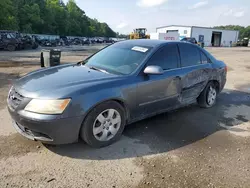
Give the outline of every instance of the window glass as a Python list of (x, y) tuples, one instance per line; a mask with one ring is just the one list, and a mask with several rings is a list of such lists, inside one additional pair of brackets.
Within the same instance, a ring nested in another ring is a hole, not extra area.
[(178, 66), (178, 52), (177, 45), (173, 44), (170, 44), (161, 48), (152, 56), (147, 65), (155, 65), (160, 66), (163, 70), (167, 70), (177, 68)]
[(187, 34), (187, 30), (184, 30), (184, 34)]
[(12, 38), (10, 34), (7, 34), (7, 38), (10, 39)]
[(184, 43), (179, 45), (180, 50), (181, 60), (182, 67), (192, 66), (194, 65), (198, 65), (202, 62), (199, 61), (201, 61), (200, 57), (200, 53), (197, 47), (194, 46), (190, 44), (184, 44)]
[(139, 65), (140, 67), (140, 65), (151, 49), (151, 47), (134, 46), (126, 46), (126, 42), (125, 44), (121, 43), (117, 43), (115, 44), (110, 46), (106, 48), (105, 48), (89, 58), (85, 60), (85, 65), (89, 67), (94, 67), (105, 70), (108, 72), (115, 74), (129, 74), (136, 70)]
[(205, 54), (201, 51), (200, 54), (201, 52), (201, 64), (204, 64), (209, 63), (209, 60)]

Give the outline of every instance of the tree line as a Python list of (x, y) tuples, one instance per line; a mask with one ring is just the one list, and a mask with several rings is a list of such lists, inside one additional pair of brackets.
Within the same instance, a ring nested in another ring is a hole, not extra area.
[(35, 34), (47, 34), (67, 36), (83, 36), (90, 37), (94, 36), (107, 37), (115, 37), (116, 33), (109, 27), (107, 23), (100, 23), (98, 20), (88, 17), (82, 9), (78, 7), (74, 0), (69, 0), (66, 5), (62, 0), (0, 0), (0, 30), (17, 30), (24, 33)]
[(220, 29), (225, 29), (234, 30), (238, 30), (239, 32), (239, 39), (248, 38), (250, 38), (250, 26), (245, 27), (238, 25), (228, 25), (224, 26), (216, 26), (213, 28)]

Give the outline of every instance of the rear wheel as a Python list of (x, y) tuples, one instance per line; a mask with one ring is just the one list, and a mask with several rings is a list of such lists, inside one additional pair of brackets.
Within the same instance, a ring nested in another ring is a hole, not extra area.
[(83, 123), (82, 128), (80, 134), (81, 137), (85, 142), (93, 147), (102, 147), (107, 146), (113, 143), (118, 140), (121, 136), (125, 126), (125, 112), (122, 106), (118, 103), (114, 101), (109, 101), (104, 103), (103, 103), (94, 108), (87, 116), (84, 122)]
[(10, 51), (15, 51), (16, 49), (15, 45), (10, 44), (8, 45), (7, 46), (7, 50)]
[(209, 82), (205, 88), (197, 99), (198, 104), (202, 107), (205, 108), (209, 108), (215, 105), (217, 97), (218, 92), (218, 88), (216, 86), (213, 82)]

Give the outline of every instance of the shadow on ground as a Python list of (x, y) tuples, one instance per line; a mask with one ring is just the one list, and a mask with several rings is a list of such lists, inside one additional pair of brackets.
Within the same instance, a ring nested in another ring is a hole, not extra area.
[(59, 146), (45, 146), (50, 150), (60, 155), (73, 158), (97, 160), (104, 160), (109, 159), (113, 160), (118, 159), (144, 156), (154, 154), (167, 152), (199, 141), (223, 129), (220, 125), (234, 126), (250, 120), (250, 113), (246, 113), (250, 111), (250, 93), (230, 90), (226, 90), (220, 94), (218, 101), (215, 107), (208, 109), (204, 109), (200, 108), (196, 105), (192, 105), (178, 110), (153, 117), (130, 125), (126, 127), (122, 139), (116, 143), (106, 148), (96, 149), (90, 147), (81, 141), (79, 143)]

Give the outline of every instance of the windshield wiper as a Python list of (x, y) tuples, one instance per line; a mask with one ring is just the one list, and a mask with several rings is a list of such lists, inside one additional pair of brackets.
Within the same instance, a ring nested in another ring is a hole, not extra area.
[(89, 67), (88, 65), (89, 68), (93, 70), (97, 70), (97, 71), (105, 73), (110, 74), (109, 72), (103, 69), (102, 69), (95, 67), (91, 66)]

